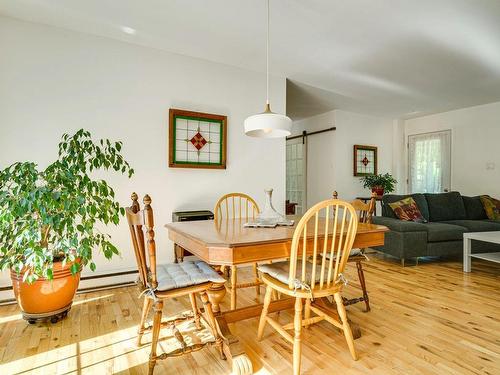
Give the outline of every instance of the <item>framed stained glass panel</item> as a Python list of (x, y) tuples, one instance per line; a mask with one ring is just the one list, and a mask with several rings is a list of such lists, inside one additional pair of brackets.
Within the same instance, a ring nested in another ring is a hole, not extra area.
[(354, 145), (354, 176), (358, 176), (377, 175), (377, 147), (373, 146), (358, 145)]
[(169, 167), (178, 168), (195, 168), (226, 169), (227, 116), (189, 111), (176, 109), (170, 109), (169, 114)]

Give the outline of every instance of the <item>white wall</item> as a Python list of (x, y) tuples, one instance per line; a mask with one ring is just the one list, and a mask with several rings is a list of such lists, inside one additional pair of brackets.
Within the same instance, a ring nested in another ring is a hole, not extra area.
[(357, 144), (378, 146), (378, 173), (392, 173), (393, 166), (394, 130), (393, 120), (389, 119), (354, 113), (341, 110), (335, 110), (329, 112), (298, 121), (294, 123), (294, 133), (299, 134), (304, 130), (310, 132), (336, 126), (337, 130), (308, 137), (307, 154), (307, 203), (309, 207), (322, 200), (330, 198), (333, 191), (337, 191), (342, 199), (352, 199), (358, 196), (369, 196), (370, 192), (362, 187), (359, 177), (353, 176), (353, 146)]
[[(265, 80), (264, 75), (232, 67), (107, 39), (45, 26), (0, 17), (0, 169), (16, 161), (35, 160), (42, 168), (57, 157), (57, 143), (63, 132), (73, 132), (82, 127), (91, 131), (95, 137), (107, 137), (124, 142), (123, 154), (137, 172), (131, 180), (110, 174), (108, 180), (117, 192), (117, 199), (124, 205), (129, 205), (131, 191), (137, 191), (142, 197), (146, 192), (151, 195), (155, 212), (157, 243), (160, 261), (172, 260), (172, 248), (163, 225), (171, 220), (172, 211), (183, 209), (212, 209), (218, 197), (227, 192), (244, 191), (263, 203), (263, 188), (275, 187), (275, 205), (281, 208), (284, 202), (285, 174), (285, 149), (283, 140), (265, 140), (246, 137), (243, 131), (244, 117), (264, 110)], [(228, 158), (226, 170), (168, 169), (168, 111), (170, 107), (228, 115)], [(122, 220), (119, 227), (108, 228), (123, 257), (108, 261), (99, 257), (97, 264), (99, 273), (135, 268), (126, 221)], [(273, 110), (284, 113), (285, 108), (285, 78), (272, 78), (271, 87)], [(5, 273), (0, 280), (0, 285), (11, 284)]]
[(405, 140), (409, 135), (451, 129), (452, 135), (452, 177), (451, 188), (460, 192), (465, 195), (489, 194), (500, 198), (500, 102), (478, 106), (412, 119), (405, 121)]

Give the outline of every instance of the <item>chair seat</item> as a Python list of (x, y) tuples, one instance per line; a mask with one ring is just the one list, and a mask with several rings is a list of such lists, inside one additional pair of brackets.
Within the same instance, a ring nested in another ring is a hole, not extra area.
[[(258, 265), (258, 270), (265, 274), (270, 276), (285, 284), (288, 284), (289, 278), (289, 261), (283, 261), (281, 262), (277, 262), (275, 263)], [(306, 280), (311, 280), (312, 268), (312, 263), (306, 262)], [(302, 278), (302, 269), (300, 264), (297, 268), (296, 275), (296, 279), (301, 280)], [(320, 272), (316, 272), (316, 281), (320, 281)]]
[(202, 261), (198, 260), (199, 261), (186, 261), (179, 263), (157, 264), (157, 278), (158, 282), (157, 291), (165, 291), (202, 284), (208, 282), (221, 283), (225, 283), (225, 279), (212, 269), (209, 265)]
[[(283, 283), (288, 284), (289, 278), (289, 261), (282, 261), (269, 264), (262, 264), (258, 265), (258, 270), (274, 278)], [(306, 280), (310, 280), (312, 272), (312, 263), (308, 262), (306, 264)], [(362, 254), (362, 249), (351, 249), (349, 257), (353, 257), (358, 256)], [(297, 266), (297, 271), (296, 278), (300, 280), (302, 279), (302, 270), (301, 266)], [(318, 271), (316, 273), (316, 281), (320, 281), (320, 275)], [(325, 258), (330, 259), (330, 255), (328, 253)], [(333, 258), (336, 259), (336, 256)], [(319, 265), (316, 267), (320, 267)]]
[[(353, 250), (352, 248), (349, 254), (349, 257), (353, 257), (358, 256), (362, 254), (362, 250), (357, 248), (354, 248)], [(330, 256), (327, 252), (326, 258), (329, 259), (330, 259)], [(336, 259), (336, 255), (335, 253), (334, 259)]]

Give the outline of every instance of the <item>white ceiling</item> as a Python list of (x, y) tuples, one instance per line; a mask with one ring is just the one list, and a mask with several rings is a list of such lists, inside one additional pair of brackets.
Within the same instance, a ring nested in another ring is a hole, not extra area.
[[(295, 119), (335, 108), (394, 117), (409, 117), (500, 100), (500, 0), (271, 0), (271, 73), (290, 79), (287, 112)], [(0, 0), (0, 14), (17, 18), (108, 37), (258, 71), (265, 71), (265, 0)], [(129, 27), (136, 30), (135, 36), (124, 33), (121, 27)]]

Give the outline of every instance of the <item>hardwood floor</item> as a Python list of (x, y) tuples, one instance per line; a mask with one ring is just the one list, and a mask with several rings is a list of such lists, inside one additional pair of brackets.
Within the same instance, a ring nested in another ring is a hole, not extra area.
[[(372, 310), (364, 314), (362, 303), (348, 307), (349, 318), (361, 326), (363, 336), (355, 342), (360, 359), (356, 362), (351, 359), (345, 340), (337, 329), (325, 322), (304, 330), (302, 374), (500, 374), (500, 265), (474, 259), (471, 274), (463, 274), (461, 261), (425, 261), (416, 266), (401, 267), (397, 262), (376, 256), (364, 265)], [(136, 327), (140, 318), (141, 301), (135, 286), (79, 295), (67, 319), (56, 324), (29, 325), (22, 320), (16, 305), (0, 306), (0, 374), (146, 374), (149, 349), (147, 344), (140, 348), (135, 347)], [(232, 329), (243, 341), (257, 374), (291, 374), (292, 346), (270, 328), (266, 328), (262, 342), (256, 343), (258, 318), (236, 324)], [(228, 374), (232, 371), (227, 363), (220, 360), (213, 347), (186, 356), (159, 361), (155, 374)], [(165, 307), (165, 316), (171, 316), (189, 309), (189, 299), (177, 299)], [(206, 329), (196, 333), (192, 323), (178, 327), (192, 341), (211, 339)], [(353, 284), (357, 281), (355, 265), (348, 265), (349, 284), (345, 294), (349, 297), (360, 293)], [(255, 293), (254, 288), (240, 291), (239, 304), (254, 303)], [(163, 349), (170, 350), (176, 345), (170, 338), (160, 341)], [(281, 322), (290, 321), (291, 315), (287, 311), (278, 317)], [(252, 278), (251, 268), (243, 270), (242, 277)], [(228, 308), (230, 301), (227, 295), (223, 308)], [(151, 336), (145, 335), (143, 342), (149, 342)]]

